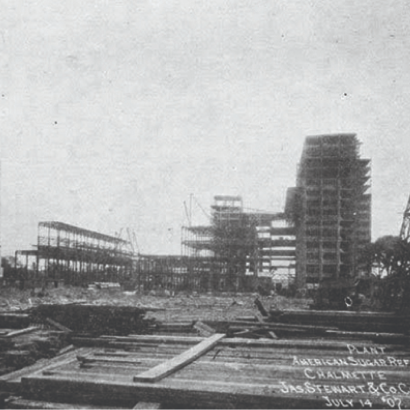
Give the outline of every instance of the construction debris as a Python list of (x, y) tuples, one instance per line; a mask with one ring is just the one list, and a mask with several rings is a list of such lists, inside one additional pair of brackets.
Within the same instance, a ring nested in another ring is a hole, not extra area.
[[(209, 338), (144, 335), (127, 337), (113, 336), (90, 338), (73, 337), (76, 349), (53, 359), (1, 377), (0, 384), (2, 390), (12, 395), (15, 403), (26, 403), (21, 400), (43, 403), (56, 403), (70, 408), (74, 406), (113, 406), (125, 408), (141, 408), (142, 403), (156, 403), (155, 408), (267, 408), (322, 408), (335, 407), (391, 407), (409, 407), (410, 377), (408, 367), (410, 363), (408, 341), (404, 344), (379, 344), (354, 340), (338, 341), (334, 339), (324, 340), (280, 340), (227, 338), (217, 334)], [(189, 358), (188, 363), (180, 357)], [(145, 376), (154, 374), (153, 378)]]
[(145, 333), (149, 327), (150, 321), (145, 319), (146, 310), (138, 307), (126, 306), (115, 306), (83, 304), (71, 304), (61, 305), (52, 304), (48, 305), (40, 305), (30, 311), (35, 320), (48, 322), (64, 331), (72, 332), (70, 331), (94, 334), (121, 334), (126, 335), (133, 332), (141, 333)]
[(21, 313), (3, 312), (0, 316), (0, 323), (4, 326), (0, 331), (0, 374), (8, 373), (33, 364), (39, 360), (46, 359), (63, 354), (74, 349), (73, 345), (69, 346), (69, 335), (83, 333), (94, 335), (103, 334), (116, 334), (143, 333), (149, 330), (154, 320), (144, 318), (146, 310), (141, 308), (131, 307), (121, 307), (98, 305), (70, 304), (46, 304), (31, 308)]
[[(15, 315), (13, 321), (21, 327), (0, 329), (0, 400), (6, 408), (161, 408), (298, 408), (358, 407), (363, 408), (410, 407), (410, 388), (408, 318), (369, 312), (332, 312), (265, 308), (273, 298), (258, 298), (259, 304), (255, 303), (255, 295), (239, 300), (238, 296), (221, 298), (201, 295), (197, 297), (180, 296), (170, 303), (168, 299), (144, 299), (156, 307), (152, 311), (140, 306), (119, 306), (114, 299), (110, 305), (101, 302), (54, 304), (33, 307)], [(261, 306), (267, 315), (263, 317)], [(278, 298), (272, 305), (277, 306)]]
[(30, 322), (30, 316), (27, 314), (21, 313), (7, 312), (4, 312), (0, 313), (0, 328), (20, 329), (28, 326)]
[(200, 336), (208, 337), (216, 333), (215, 329), (214, 329), (211, 327), (200, 321), (197, 321), (194, 325), (193, 327), (197, 330)]
[(341, 330), (349, 331), (370, 332), (399, 333), (408, 333), (410, 329), (410, 317), (403, 315), (398, 315), (394, 313), (380, 312), (366, 312), (332, 311), (298, 310), (271, 310), (269, 316), (269, 322), (303, 325), (322, 326), (327, 327), (328, 329), (336, 327)]

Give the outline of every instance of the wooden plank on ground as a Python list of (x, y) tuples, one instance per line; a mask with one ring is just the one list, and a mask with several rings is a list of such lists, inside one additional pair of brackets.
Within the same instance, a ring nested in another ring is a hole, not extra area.
[(37, 326), (32, 326), (26, 328), (17, 330), (10, 332), (5, 335), (1, 335), (2, 338), (10, 338), (18, 336), (25, 334), (34, 332), (41, 329)]
[(72, 331), (72, 330), (65, 326), (64, 326), (50, 318), (46, 318), (46, 320), (47, 322), (55, 327), (60, 330), (64, 332), (71, 333)]
[(70, 352), (76, 349), (74, 345), (71, 344), (61, 349), (57, 354), (57, 356)]
[(63, 409), (61, 410), (68, 409), (105, 409), (114, 409), (112, 406), (108, 407), (104, 407), (98, 406), (81, 404), (65, 403), (61, 403), (45, 401), (41, 401), (24, 399), (19, 397), (14, 397), (6, 401), (7, 408), (12, 409)]
[(201, 336), (208, 337), (216, 333), (215, 329), (214, 329), (211, 327), (200, 321), (197, 321), (194, 326), (194, 328), (198, 331)]
[[(118, 363), (119, 363), (142, 364), (141, 360), (130, 359), (110, 357), (90, 357), (79, 355), (77, 355), (77, 361), (78, 361), (82, 364), (87, 364), (100, 362), (113, 363), (113, 364)], [(45, 374), (44, 371), (43, 374)]]
[(134, 376), (133, 380), (139, 382), (155, 382), (162, 379), (170, 374), (171, 374), (195, 360), (213, 348), (221, 340), (225, 337), (225, 334), (216, 334), (199, 343), (183, 353), (153, 368), (138, 375)]
[[(72, 337), (72, 343), (76, 346), (103, 347), (113, 349), (118, 349), (129, 348), (138, 349), (140, 344), (150, 344), (154, 345), (159, 343), (165, 345), (193, 345), (201, 342), (206, 339), (201, 337), (169, 336), (141, 335), (122, 337), (117, 336), (113, 337), (100, 337), (96, 338)], [(270, 340), (238, 338), (225, 338), (220, 341), (220, 345), (240, 347), (258, 347), (289, 348), (290, 345), (294, 348), (311, 348), (315, 350), (336, 350), (346, 348), (346, 341), (313, 339), (286, 339)], [(355, 345), (358, 347), (368, 346), (369, 341), (355, 341)], [(385, 346), (387, 352), (398, 347), (393, 344), (389, 344)], [(402, 343), (405, 344), (410, 344), (410, 337), (406, 336)]]
[(6, 391), (18, 391), (21, 386), (20, 384), (21, 378), (27, 375), (32, 375), (43, 370), (48, 369), (52, 369), (73, 361), (76, 361), (77, 354), (82, 354), (88, 349), (84, 348), (80, 348), (75, 351), (71, 351), (56, 357), (52, 359), (41, 359), (32, 365), (2, 376), (0, 376), (0, 389)]
[(146, 402), (140, 401), (132, 408), (135, 409), (145, 409), (147, 410), (154, 409), (152, 410), (161, 409), (161, 403), (151, 402)]

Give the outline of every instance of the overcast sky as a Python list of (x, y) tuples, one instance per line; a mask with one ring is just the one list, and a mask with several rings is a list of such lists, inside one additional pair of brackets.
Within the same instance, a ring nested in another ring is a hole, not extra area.
[[(306, 135), (354, 131), (362, 143), (361, 155), (372, 159), (373, 238), (388, 234), (398, 234), (402, 216), (410, 191), (410, 8), (407, 0), (211, 0), (117, 0), (113, 1), (95, 0), (0, 0), (0, 127), (1, 149), (1, 238), (3, 255), (13, 254), (16, 249), (30, 249), (36, 242), (38, 221), (56, 220), (111, 235), (126, 227), (134, 228), (142, 253), (180, 253), (180, 226), (188, 224), (183, 204), (192, 194), (207, 212), (215, 194), (238, 194), (243, 196), (245, 207), (274, 211), (283, 210), (286, 187), (295, 185), (296, 169)], [(205, 215), (193, 200), (193, 223), (206, 224)]]

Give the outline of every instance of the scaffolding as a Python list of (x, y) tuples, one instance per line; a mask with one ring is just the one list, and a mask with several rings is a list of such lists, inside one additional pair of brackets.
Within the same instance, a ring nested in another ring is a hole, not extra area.
[(50, 281), (58, 282), (63, 281), (69, 284), (84, 284), (96, 281), (107, 281), (114, 282), (131, 275), (134, 257), (130, 242), (117, 237), (106, 235), (60, 222), (50, 221), (38, 223), (37, 249), (28, 251), (17, 251), (15, 255), (19, 281), (29, 280), (35, 278), (46, 283)]
[(205, 292), (209, 290), (208, 274), (210, 270), (209, 265), (213, 263), (212, 258), (203, 257), (199, 259), (185, 256), (171, 255), (139, 255), (135, 267), (134, 283), (132, 285), (133, 288), (145, 293), (152, 291), (158, 292), (163, 292), (167, 291), (171, 293), (182, 291), (194, 291)]
[(357, 269), (358, 255), (371, 239), (371, 195), (368, 191), (370, 175), (370, 160), (359, 158), (359, 142), (355, 134), (307, 136), (297, 174), (297, 187), (289, 192), (288, 214), (290, 214), (295, 226), (296, 234), (296, 278), (298, 287), (316, 288), (322, 280), (347, 278), (353, 276)]
[[(183, 234), (182, 243), (185, 255), (196, 260), (200, 267), (202, 259), (206, 261), (201, 270), (209, 276), (210, 290), (221, 288), (229, 290), (249, 290), (257, 286), (258, 278), (276, 276), (287, 287), (294, 277), (295, 257), (295, 239), (290, 230), (286, 227), (282, 229), (275, 228), (274, 221), (285, 221), (285, 213), (251, 212), (244, 212), (243, 203), (241, 196), (215, 196), (211, 210), (212, 218), (209, 226), (189, 226), (182, 229)], [(290, 237), (282, 238), (285, 231)]]

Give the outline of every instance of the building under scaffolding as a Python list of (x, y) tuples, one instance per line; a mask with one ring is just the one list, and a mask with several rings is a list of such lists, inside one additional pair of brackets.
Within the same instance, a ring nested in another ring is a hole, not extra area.
[(117, 281), (131, 274), (134, 259), (130, 243), (120, 238), (106, 235), (60, 222), (39, 222), (38, 229), (37, 250), (17, 251), (16, 256), (17, 275), (20, 281), (31, 280), (47, 282), (52, 281), (56, 282), (63, 281), (70, 284), (84, 284), (95, 281)]
[(280, 222), (286, 224), (284, 213), (244, 212), (242, 198), (238, 196), (215, 196), (213, 204), (211, 208), (212, 212), (211, 224), (207, 226), (193, 226), (183, 227), (183, 237), (182, 242), (184, 253), (192, 260), (196, 260), (199, 266), (203, 260), (202, 272), (206, 272), (213, 289), (226, 290), (248, 290), (253, 287), (257, 286), (256, 278), (269, 277), (275, 282), (288, 286), (294, 276), (295, 244), (294, 233), (286, 227), (279, 228), (274, 225)]
[(358, 256), (363, 248), (371, 239), (371, 195), (367, 192), (369, 188), (370, 159), (359, 158), (359, 143), (354, 133), (337, 135), (312, 136), (306, 138), (297, 176), (297, 187), (289, 190), (286, 212), (294, 221), (296, 237), (296, 279), (298, 288), (315, 288), (322, 280), (336, 280), (352, 277), (357, 270)]
[(215, 196), (211, 209), (210, 225), (198, 226), (186, 226), (182, 228), (182, 255), (134, 255), (131, 243), (119, 238), (105, 235), (58, 222), (43, 222), (39, 223), (37, 250), (17, 251), (18, 274), (23, 282), (32, 274), (44, 281), (62, 281), (74, 284), (83, 284), (95, 281), (112, 281), (124, 283), (144, 291), (158, 290), (179, 291), (245, 291), (254, 290), (263, 283), (277, 286), (288, 287), (295, 282), (297, 288), (314, 289), (322, 281), (329, 279), (343, 279), (354, 276), (358, 268), (358, 256), (370, 239), (371, 209), (371, 196), (367, 191), (369, 187), (370, 160), (359, 158), (359, 142), (354, 134), (307, 136), (298, 169), (296, 187), (288, 189), (284, 213), (245, 211), (241, 196)]
[(158, 291), (169, 291), (170, 293), (181, 291), (193, 291), (206, 292), (212, 287), (210, 283), (208, 274), (211, 270), (209, 266), (213, 264), (213, 258), (208, 257), (204, 257), (200, 259), (184, 256), (172, 255), (139, 255), (136, 261), (133, 279), (132, 288), (136, 289), (143, 292)]

